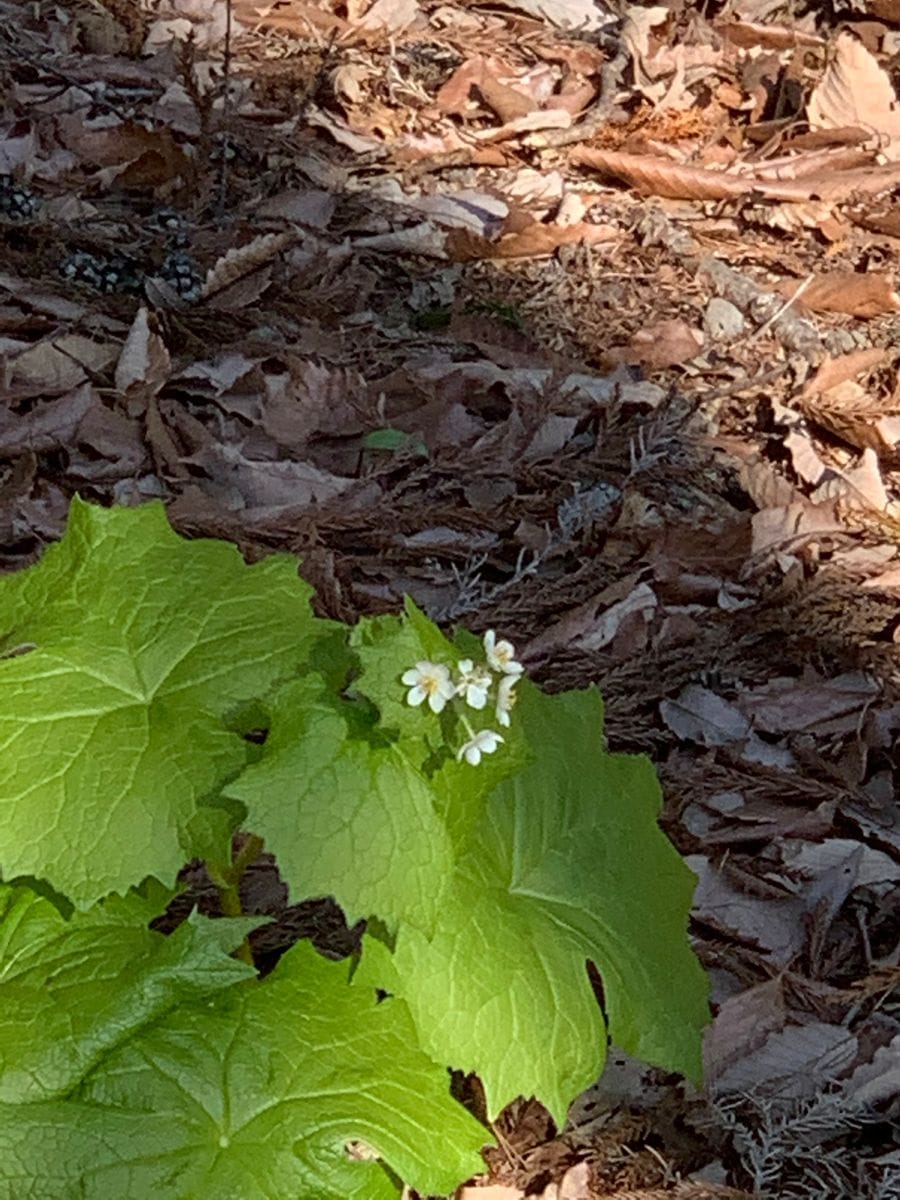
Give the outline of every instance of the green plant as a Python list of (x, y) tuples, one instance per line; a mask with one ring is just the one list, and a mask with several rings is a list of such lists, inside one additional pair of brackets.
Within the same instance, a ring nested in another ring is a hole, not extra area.
[[(423, 1193), (445, 1193), (478, 1168), (487, 1131), (449, 1095), (448, 1067), (479, 1073), (491, 1119), (517, 1095), (537, 1095), (561, 1123), (569, 1103), (602, 1069), (608, 1036), (629, 1052), (696, 1078), (707, 985), (685, 937), (693, 878), (656, 825), (660, 791), (648, 759), (605, 752), (600, 699), (595, 690), (547, 696), (525, 678), (508, 644), (460, 632), (452, 643), (410, 603), (404, 616), (365, 620), (351, 630), (314, 617), (294, 560), (280, 554), (248, 567), (230, 544), (182, 540), (169, 528), (162, 505), (106, 511), (74, 501), (66, 536), (36, 566), (0, 581), (0, 813), (0, 1200), (145, 1200), (290, 1200), (393, 1197), (401, 1179)], [(248, 962), (246, 935), (261, 919), (237, 915), (237, 882), (247, 855), (231, 861), (231, 835), (242, 827), (274, 853), (293, 898), (333, 895), (351, 920), (370, 919), (359, 957), (332, 963), (301, 941), (261, 980)], [(204, 857), (223, 891), (225, 919), (192, 917), (167, 938), (147, 927), (172, 897), (184, 861)], [(599, 1008), (586, 970), (592, 961), (602, 977), (605, 1014)], [(376, 1153), (348, 1154), (356, 1142)]]

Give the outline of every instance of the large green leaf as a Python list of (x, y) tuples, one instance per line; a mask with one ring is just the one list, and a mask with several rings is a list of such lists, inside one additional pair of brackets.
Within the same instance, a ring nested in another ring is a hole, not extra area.
[(215, 812), (201, 805), (246, 762), (247, 743), (227, 726), (228, 715), (304, 664), (319, 627), (309, 608), (310, 588), (298, 578), (294, 559), (278, 555), (248, 567), (233, 546), (211, 540), (186, 541), (170, 530), (162, 504), (107, 510), (73, 501), (67, 533), (36, 566), (0, 582), (0, 760), (0, 867), (4, 877), (41, 876), (83, 908), (112, 890), (121, 892), (151, 874), (170, 884), (185, 859), (208, 852)]
[(248, 811), (247, 825), (262, 836), (278, 860), (280, 871), (298, 900), (312, 895), (335, 895), (351, 922), (375, 913), (392, 925), (402, 918), (430, 930), (440, 905), (442, 881), (448, 879), (453, 864), (449, 837), (434, 808), (434, 794), (427, 780), (407, 761), (400, 747), (352, 737), (341, 709), (325, 695), (317, 675), (285, 685), (272, 704), (270, 730), (261, 761), (247, 768), (238, 780), (228, 786), (227, 794), (243, 802)]
[(607, 1029), (586, 972), (589, 960), (599, 968), (611, 1040), (635, 1055), (697, 1079), (700, 1072), (700, 1031), (708, 1019), (707, 982), (687, 940), (687, 921), (695, 879), (656, 824), (660, 803), (658, 782), (648, 759), (605, 752), (600, 698), (593, 691), (546, 697), (524, 681), (517, 715), (536, 754), (535, 761), (492, 793), (486, 813), (459, 861), (433, 936), (408, 924), (401, 929), (385, 984), (408, 1002), (423, 1045), (435, 1059), (481, 1075), (492, 1117), (518, 1095), (536, 1095), (561, 1123), (570, 1101), (599, 1075), (605, 1058)]
[(134, 1036), (136, 1031), (185, 999), (226, 988), (254, 974), (252, 969), (228, 955), (260, 921), (259, 917), (211, 921), (193, 914), (169, 938), (147, 928), (147, 907), (138, 896), (64, 918), (52, 904), (27, 888), (0, 885), (0, 1101), (28, 1101), (65, 1095), (111, 1049)]
[(445, 1194), (481, 1166), (478, 1150), (490, 1138), (448, 1094), (448, 1076), (417, 1048), (415, 1030), (401, 1001), (376, 1002), (373, 991), (348, 984), (348, 964), (330, 964), (304, 942), (291, 949), (266, 981), (241, 985), (204, 1004), (185, 1005), (104, 1059), (71, 1100), (0, 1107), (0, 1200), (308, 1200), (391, 1200), (398, 1189), (380, 1162), (353, 1160), (346, 1148), (356, 1141), (377, 1151), (394, 1172), (424, 1194)]

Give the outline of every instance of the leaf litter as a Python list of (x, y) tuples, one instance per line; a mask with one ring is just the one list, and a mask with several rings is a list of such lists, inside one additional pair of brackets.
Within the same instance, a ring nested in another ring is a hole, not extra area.
[[(841, 14), (760, 0), (617, 7), (567, 0), (466, 6), (421, 0), (162, 3), (28, 6), (0, 0), (0, 237), (0, 553), (6, 571), (27, 566), (61, 533), (72, 495), (131, 504), (161, 496), (182, 533), (230, 538), (252, 559), (279, 548), (299, 554), (321, 612), (344, 620), (396, 609), (407, 592), (436, 620), (507, 630), (545, 687), (601, 686), (611, 749), (650, 752), (665, 782), (665, 829), (699, 878), (692, 934), (714, 988), (703, 1094), (619, 1055), (558, 1131), (540, 1106), (523, 1099), (503, 1114), (484, 1175), (459, 1190), (464, 1200), (763, 1196), (884, 1200), (899, 1195), (900, 818), (896, 803), (900, 444), (895, 262), (900, 121), (894, 74), (900, 10), (884, 0), (860, 0)], [(246, 877), (245, 909), (277, 917), (251, 938), (261, 964), (303, 935), (342, 955), (355, 939), (327, 901), (289, 907), (273, 861), (264, 855)], [(208, 912), (216, 900), (196, 863), (184, 877)], [(478, 1081), (458, 1081), (477, 1111)]]

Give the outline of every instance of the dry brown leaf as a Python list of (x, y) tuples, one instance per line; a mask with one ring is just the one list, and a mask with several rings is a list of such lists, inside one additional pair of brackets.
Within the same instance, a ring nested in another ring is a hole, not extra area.
[(474, 86), (478, 85), (485, 71), (485, 60), (479, 56), (465, 61), (458, 67), (438, 90), (435, 100), (436, 106), (440, 113), (450, 116), (458, 116), (469, 115), (471, 90)]
[(822, 362), (819, 367), (804, 385), (800, 393), (801, 399), (807, 399), (826, 392), (849, 380), (886, 362), (893, 351), (878, 347), (873, 347), (854, 351), (835, 357), (828, 356)]
[[(482, 131), (473, 135), (481, 144), (507, 141), (521, 134), (534, 134), (542, 130), (569, 129), (574, 121), (571, 112), (564, 107), (543, 108), (534, 109), (523, 116), (514, 118), (495, 128)], [(544, 145), (539, 137), (535, 142), (527, 136), (524, 140), (526, 144)]]
[(611, 347), (603, 352), (603, 358), (609, 365), (638, 364), (649, 370), (658, 370), (688, 362), (698, 355), (702, 346), (702, 335), (680, 318), (662, 321), (657, 324), (636, 332), (627, 346)]
[(84, 161), (107, 170), (101, 177), (106, 184), (116, 180), (124, 187), (157, 187), (177, 179), (192, 180), (194, 173), (193, 164), (175, 140), (171, 130), (165, 127), (149, 130), (137, 123), (125, 122), (118, 125), (93, 128), (86, 125), (81, 115), (67, 114), (59, 119), (61, 142)]
[(714, 1086), (725, 1070), (762, 1046), (770, 1033), (783, 1029), (786, 1019), (783, 981), (777, 977), (759, 984), (725, 1000), (705, 1033), (703, 1048), (704, 1077), (707, 1085)]
[(621, 232), (608, 226), (584, 222), (574, 225), (546, 225), (536, 221), (523, 229), (494, 241), (465, 229), (451, 229), (444, 235), (446, 255), (454, 262), (462, 262), (547, 256), (554, 253), (560, 246), (573, 244), (600, 245), (619, 239)]
[(791, 155), (757, 164), (740, 165), (735, 168), (741, 174), (748, 170), (754, 179), (764, 181), (779, 181), (800, 179), (819, 174), (856, 169), (875, 162), (875, 152), (852, 145), (831, 146), (798, 154), (796, 144), (792, 141), (791, 146), (794, 151)]
[(900, 310), (900, 297), (893, 289), (893, 278), (885, 272), (833, 272), (818, 275), (809, 283), (785, 279), (776, 288), (788, 300), (798, 294), (798, 304), (814, 312), (837, 312), (859, 317), (871, 318)]
[(270, 218), (274, 217), (298, 223), (310, 229), (325, 230), (333, 217), (337, 200), (333, 193), (321, 189), (291, 190), (279, 192), (265, 200), (257, 210), (260, 216)]
[(558, 1200), (591, 1200), (592, 1196), (591, 1185), (591, 1173), (590, 1164), (586, 1161), (580, 1161), (569, 1167), (558, 1186)]
[(877, 575), (862, 581), (861, 588), (865, 590), (880, 591), (895, 591), (900, 590), (900, 566), (889, 569)]
[(754, 194), (764, 199), (801, 202), (819, 198), (835, 202), (859, 193), (882, 192), (900, 179), (900, 165), (893, 163), (867, 169), (816, 173), (797, 180), (769, 180), (752, 175), (686, 166), (658, 157), (580, 147), (572, 151), (571, 160), (622, 180), (646, 194), (676, 199), (711, 200), (733, 198)]
[(894, 204), (892, 198), (888, 197), (887, 201), (877, 199), (868, 203), (852, 204), (845, 207), (844, 214), (853, 224), (867, 231), (893, 237), (900, 238), (900, 212)]
[(755, 557), (773, 553), (794, 553), (808, 543), (824, 537), (835, 536), (844, 531), (844, 526), (838, 517), (834, 501), (828, 500), (818, 503), (811, 503), (804, 499), (782, 506), (766, 508), (753, 515), (751, 522), (752, 532), (752, 552)]
[(796, 500), (802, 501), (804, 494), (794, 487), (772, 462), (765, 458), (752, 456), (740, 464), (739, 473), (740, 483), (758, 509), (762, 509), (786, 505)]
[(148, 400), (145, 418), (146, 436), (158, 474), (164, 478), (169, 477), (182, 480), (187, 479), (190, 473), (187, 467), (182, 464), (182, 452), (162, 417), (156, 397), (151, 394)]
[(524, 662), (534, 663), (547, 657), (560, 646), (576, 645), (582, 648), (595, 650), (610, 644), (618, 635), (623, 624), (636, 621), (646, 625), (659, 605), (655, 592), (635, 574), (625, 577), (582, 604), (578, 605), (535, 636), (520, 652)]
[(82, 455), (83, 460), (74, 472), (82, 478), (99, 479), (119, 479), (134, 475), (144, 466), (146, 451), (139, 422), (110, 407), (98, 402), (90, 408), (78, 427), (74, 442), (80, 447), (86, 446), (99, 457), (97, 462), (91, 463)]
[(72, 443), (78, 425), (98, 400), (95, 389), (88, 382), (82, 384), (58, 399), (36, 404), (27, 414), (17, 415), (5, 404), (0, 407), (0, 450), (5, 458), (12, 458), (24, 453), (44, 453)]
[(325, 503), (353, 486), (357, 481), (318, 468), (309, 463), (248, 459), (236, 446), (209, 444), (192, 455), (189, 461), (207, 471), (211, 481), (202, 485), (204, 490), (232, 510), (248, 509), (276, 509), (280, 507), (301, 508)]
[(588, 81), (578, 81), (574, 79), (570, 82), (564, 81), (559, 91), (554, 97), (554, 107), (565, 110), (574, 116), (586, 110), (595, 100), (597, 96), (597, 88)]
[(891, 24), (900, 24), (900, 0), (867, 0), (866, 9), (873, 17)]
[(507, 123), (529, 114), (539, 107), (538, 103), (530, 96), (514, 87), (500, 82), (483, 64), (481, 73), (476, 81), (478, 89), (487, 104), (498, 116), (502, 122)]
[(752, 178), (696, 167), (685, 166), (671, 160), (653, 156), (580, 147), (572, 151), (571, 160), (622, 180), (646, 194), (678, 199), (712, 200), (749, 195), (755, 187)]
[(92, 374), (102, 373), (114, 361), (117, 352), (112, 344), (99, 342), (76, 333), (67, 333), (53, 339), (40, 341), (16, 356), (11, 365), (9, 389), (9, 398), (22, 398), (61, 393), (76, 387)]
[(750, 1193), (715, 1183), (680, 1181), (672, 1188), (645, 1188), (637, 1191), (619, 1189), (605, 1200), (754, 1200)]
[(811, 674), (807, 677), (775, 679), (764, 685), (740, 694), (736, 701), (737, 706), (752, 722), (754, 727), (767, 733), (804, 732), (815, 731), (817, 726), (831, 723), (850, 714), (855, 715), (850, 727), (855, 729), (862, 721), (856, 719), (879, 695), (880, 687), (871, 676), (855, 670), (829, 679)]
[(610, 226), (585, 222), (569, 225), (552, 224), (548, 225), (538, 222), (533, 222), (526, 227), (493, 243), (492, 257), (506, 258), (543, 257), (554, 253), (560, 246), (577, 244), (592, 245), (602, 245), (621, 237), (620, 231)]
[(257, 0), (233, 0), (233, 11), (235, 18), (247, 28), (271, 29), (300, 38), (309, 38), (311, 29), (329, 37), (334, 37), (351, 32), (350, 24), (330, 10), (304, 0), (292, 0), (289, 6), (260, 5)]
[(896, 398), (879, 398), (868, 393), (864, 387), (852, 380), (848, 380), (803, 402), (804, 412), (820, 426), (849, 444), (861, 450), (891, 451), (900, 440), (899, 411)]
[(808, 434), (794, 427), (785, 437), (783, 443), (790, 454), (792, 466), (798, 477), (806, 483), (814, 486), (818, 484), (829, 468), (817, 453)]
[(734, 45), (749, 49), (757, 46), (775, 49), (785, 49), (797, 46), (820, 46), (825, 44), (825, 39), (818, 35), (788, 26), (772, 25), (750, 20), (724, 20), (715, 24), (715, 29)]
[(676, 698), (663, 700), (660, 704), (660, 714), (666, 725), (679, 740), (690, 741), (707, 747), (731, 745), (744, 742), (751, 734), (751, 723), (735, 705), (708, 689), (694, 683), (686, 686)]
[(693, 916), (702, 921), (709, 921), (718, 929), (734, 934), (746, 943), (757, 945), (767, 951), (773, 963), (784, 966), (795, 959), (805, 946), (804, 906), (801, 898), (796, 896), (774, 899), (763, 899), (758, 896), (746, 896), (707, 856), (698, 854), (685, 856), (684, 862), (698, 877), (693, 906)]
[(812, 127), (829, 128), (856, 126), (876, 135), (879, 152), (893, 163), (900, 158), (900, 112), (895, 91), (889, 76), (857, 37), (844, 30), (837, 36), (833, 57), (809, 99), (807, 114)]
[(796, 1098), (812, 1097), (826, 1089), (830, 1081), (841, 1076), (855, 1060), (859, 1049), (857, 1038), (842, 1026), (819, 1021), (811, 1021), (803, 1025), (788, 1025), (784, 1030), (772, 1032), (754, 1052), (724, 1071), (717, 1081), (715, 1091), (719, 1093), (750, 1092), (762, 1087), (777, 1089), (777, 1095)]

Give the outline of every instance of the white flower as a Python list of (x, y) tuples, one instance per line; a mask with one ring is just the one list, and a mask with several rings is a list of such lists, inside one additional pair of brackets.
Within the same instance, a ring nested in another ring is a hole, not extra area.
[(496, 641), (495, 630), (488, 630), (485, 634), (483, 640), (485, 653), (489, 664), (492, 669), (504, 674), (519, 675), (523, 673), (524, 667), (514, 659), (514, 646), (507, 640)]
[(457, 761), (461, 761), (464, 757), (471, 766), (476, 766), (480, 763), (482, 755), (494, 753), (499, 744), (504, 743), (504, 737), (492, 730), (481, 730), (460, 748), (457, 754)]
[(510, 718), (509, 714), (516, 701), (514, 688), (519, 681), (520, 675), (506, 674), (499, 682), (495, 713), (498, 723), (505, 727), (510, 726)]
[(410, 688), (407, 698), (407, 703), (412, 706), (419, 706), (427, 698), (430, 709), (435, 713), (440, 713), (448, 701), (455, 696), (456, 690), (446, 666), (425, 661), (419, 661), (415, 667), (406, 671), (402, 676), (402, 682)]
[(460, 660), (458, 665), (459, 677), (457, 684), (457, 694), (465, 697), (466, 703), (473, 709), (480, 710), (486, 706), (490, 687), (492, 682), (490, 674), (481, 666), (476, 667), (472, 660)]

